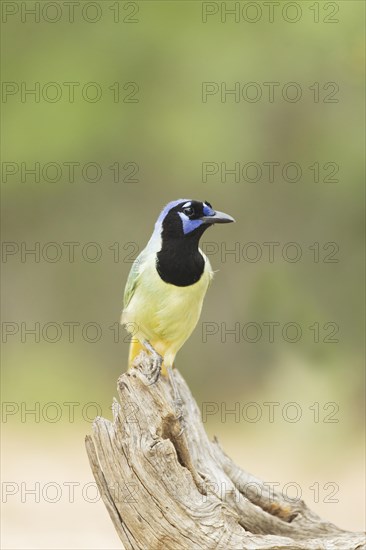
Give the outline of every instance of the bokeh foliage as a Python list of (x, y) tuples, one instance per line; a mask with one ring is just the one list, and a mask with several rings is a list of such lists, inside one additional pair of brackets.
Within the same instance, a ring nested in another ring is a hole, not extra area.
[[(363, 260), (364, 56), (363, 2), (339, 1), (338, 24), (314, 23), (308, 2), (302, 2), (303, 18), (292, 25), (279, 16), (270, 24), (265, 16), (256, 24), (230, 19), (223, 24), (217, 15), (202, 24), (200, 2), (166, 1), (139, 1), (138, 24), (116, 23), (104, 0), (102, 21), (91, 24), (77, 17), (74, 23), (21, 22), (16, 16), (3, 25), (3, 81), (22, 83), (99, 82), (104, 91), (100, 102), (85, 102), (77, 92), (74, 104), (67, 101), (66, 92), (58, 102), (19, 100), (19, 95), (9, 96), (3, 106), (3, 161), (21, 163), (96, 162), (104, 169), (99, 182), (86, 182), (79, 172), (73, 184), (68, 181), (66, 168), (58, 182), (10, 177), (2, 185), (3, 241), (21, 244), (79, 242), (74, 263), (69, 261), (65, 250), (59, 262), (21, 260), (18, 253), (3, 263), (3, 322), (27, 323), (99, 322), (104, 334), (98, 343), (86, 343), (77, 328), (75, 342), (69, 343), (66, 328), (59, 343), (21, 341), (19, 332), (3, 346), (3, 400), (18, 402), (98, 402), (106, 415), (119, 373), (125, 369), (128, 349), (122, 330), (119, 344), (113, 342), (114, 332), (109, 327), (119, 320), (124, 286), (131, 264), (125, 258), (132, 249), (122, 246), (135, 242), (140, 249), (146, 244), (159, 211), (166, 202), (181, 197), (204, 199), (236, 218), (236, 224), (214, 228), (205, 234), (204, 242), (217, 244), (220, 251), (210, 257), (217, 274), (207, 296), (201, 321), (228, 325), (271, 321), (300, 323), (304, 336), (295, 344), (278, 337), (270, 344), (265, 336), (257, 343), (235, 342), (231, 335), (223, 343), (219, 333), (202, 342), (202, 322), (178, 356), (177, 365), (185, 375), (199, 402), (296, 401), (306, 408), (314, 402), (338, 402), (341, 422), (327, 439), (329, 426), (298, 425), (296, 435), (289, 435), (289, 425), (240, 425), (240, 436), (255, 443), (258, 434), (279, 452), (288, 437), (297, 437), (299, 449), (322, 454), (318, 446), (325, 440), (325, 454), (342, 453), (346, 440), (353, 444), (362, 434), (364, 326)], [(220, 181), (219, 176), (202, 183), (202, 163), (267, 162), (296, 162), (304, 169), (301, 181), (292, 184), (277, 176), (274, 182)], [(296, 104), (283, 100), (279, 92), (274, 102), (220, 101), (219, 94), (202, 103), (202, 82), (239, 83), (272, 81), (300, 83), (304, 97)], [(273, 264), (265, 259), (253, 263), (220, 252), (250, 242), (262, 243), (281, 242)], [(339, 343), (314, 343), (309, 326), (315, 322), (339, 324)], [(209, 429), (220, 435), (240, 455), (239, 426), (222, 424), (217, 416), (209, 420)], [(308, 167), (314, 163), (337, 162), (339, 171), (337, 183), (314, 182)], [(114, 83), (138, 82), (138, 103), (114, 103), (110, 86)], [(314, 102), (309, 87), (315, 82), (339, 84), (338, 103)], [(313, 262), (310, 247), (314, 242), (339, 244), (338, 263)], [(138, 182), (114, 182), (110, 166), (114, 163), (138, 163)], [(302, 246), (303, 256), (297, 264), (283, 260), (280, 251), (290, 241)], [(88, 242), (98, 242), (103, 253), (99, 262), (84, 261), (79, 250)], [(71, 426), (73, 431), (89, 432), (89, 425), (82, 421)], [(34, 429), (51, 437), (49, 425), (39, 424)], [(120, 243), (120, 261), (114, 261), (113, 244)], [(56, 425), (57, 432), (71, 430), (68, 421)], [(29, 428), (27, 423), (16, 428), (24, 435)]]

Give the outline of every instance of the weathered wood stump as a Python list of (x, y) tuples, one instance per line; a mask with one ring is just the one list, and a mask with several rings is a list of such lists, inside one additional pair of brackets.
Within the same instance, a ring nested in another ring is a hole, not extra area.
[(115, 399), (113, 405), (114, 422), (98, 417), (93, 423), (93, 437), (86, 436), (86, 447), (91, 467), (105, 505), (126, 550), (245, 550), (320, 549), (360, 550), (366, 548), (364, 533), (347, 532), (320, 518), (307, 507), (303, 501), (291, 501), (280, 493), (271, 490), (260, 480), (236, 466), (220, 447), (217, 441), (211, 442), (204, 429), (199, 409), (181, 375), (175, 370), (175, 378), (183, 403), (185, 430), (181, 433), (181, 422), (176, 418), (170, 382), (162, 376), (155, 385), (148, 385), (144, 374), (149, 365), (149, 358), (141, 353), (137, 367), (122, 375), (118, 381), (119, 404)]

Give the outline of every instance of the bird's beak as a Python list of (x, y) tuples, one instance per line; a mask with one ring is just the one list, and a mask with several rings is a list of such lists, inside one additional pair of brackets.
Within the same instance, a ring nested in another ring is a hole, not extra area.
[(235, 222), (234, 218), (229, 215), (222, 212), (216, 211), (214, 215), (210, 216), (203, 216), (201, 219), (204, 223), (208, 224), (221, 223), (228, 223)]

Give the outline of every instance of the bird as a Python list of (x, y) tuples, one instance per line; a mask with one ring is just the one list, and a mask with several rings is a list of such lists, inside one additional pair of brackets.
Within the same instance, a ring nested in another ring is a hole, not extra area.
[(209, 202), (187, 199), (179, 199), (170, 202), (164, 207), (157, 219), (151, 238), (133, 263), (125, 286), (121, 323), (131, 335), (128, 364), (129, 368), (134, 367), (134, 362), (141, 351), (147, 351), (152, 358), (149, 379), (151, 384), (155, 383), (161, 374), (169, 377), (176, 400), (180, 401), (172, 373), (176, 355), (191, 334), (198, 323), (205, 295), (213, 276), (213, 271), (209, 260), (199, 247), (199, 240), (207, 229), (217, 223), (228, 223), (236, 221), (230, 215), (214, 210)]

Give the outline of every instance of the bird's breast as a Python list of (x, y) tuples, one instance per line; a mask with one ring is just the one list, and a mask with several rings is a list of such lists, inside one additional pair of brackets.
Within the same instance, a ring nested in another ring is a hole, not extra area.
[(204, 263), (202, 274), (198, 280), (191, 285), (181, 286), (164, 281), (158, 271), (155, 263), (151, 262), (145, 266), (143, 277), (125, 313), (125, 321), (137, 323), (146, 337), (152, 340), (158, 338), (167, 341), (176, 342), (177, 348), (187, 339), (195, 327), (199, 319), (205, 294), (212, 276), (211, 266), (206, 258), (202, 258)]

